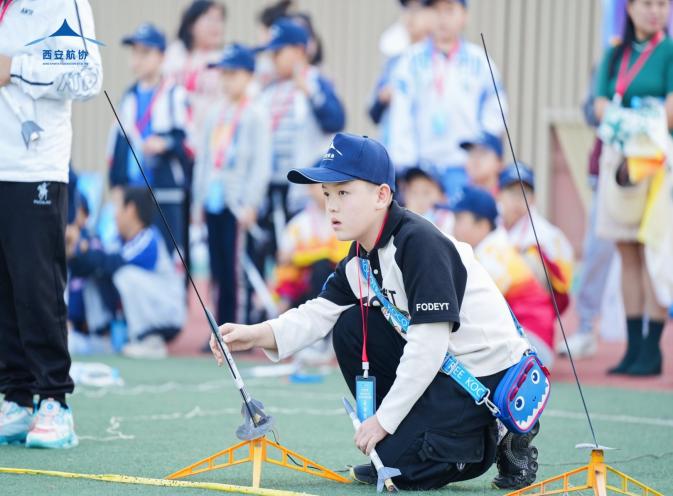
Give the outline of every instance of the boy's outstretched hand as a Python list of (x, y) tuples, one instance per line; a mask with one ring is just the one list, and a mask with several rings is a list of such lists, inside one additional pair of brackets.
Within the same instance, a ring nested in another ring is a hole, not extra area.
[[(226, 323), (219, 327), (219, 332), (222, 339), (232, 352), (249, 350), (254, 347), (262, 347), (271, 350), (276, 350), (276, 343), (271, 326), (267, 322), (254, 325), (245, 325)], [(224, 357), (214, 336), (211, 336), (210, 343), (211, 350), (214, 355), (219, 366), (224, 363)]]

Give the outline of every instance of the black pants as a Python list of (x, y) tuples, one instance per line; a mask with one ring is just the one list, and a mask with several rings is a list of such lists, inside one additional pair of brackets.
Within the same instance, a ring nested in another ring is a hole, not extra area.
[(225, 209), (222, 213), (216, 214), (206, 213), (206, 220), (208, 232), (208, 244), (212, 279), (218, 286), (217, 311), (216, 318), (219, 323), (236, 322), (238, 288), (237, 273), (237, 250), (238, 228), (237, 219), (229, 209)]
[(54, 182), (30, 183), (0, 182), (0, 391), (8, 401), (14, 401), (25, 406), (32, 406), (33, 394), (64, 401), (65, 393), (72, 393), (74, 386), (69, 374), (71, 362), (67, 346), (67, 313), (64, 297), (66, 278), (66, 267), (64, 234), (67, 214), (67, 184)]
[[(497, 441), (497, 429), (495, 419), (485, 407), (476, 405), (471, 397), (452, 379), (444, 374), (439, 373), (399, 426), (395, 433), (385, 438), (375, 447), (385, 466), (397, 468), (403, 473), (394, 480), (399, 488), (421, 490), (439, 488), (451, 482), (473, 479), (486, 472), (495, 460)], [(370, 374), (376, 377), (377, 406), (381, 404), (393, 383), (405, 343), (385, 319), (379, 310), (373, 308), (369, 315), (367, 349), (370, 362)], [(359, 306), (355, 306), (342, 314), (334, 328), (333, 335), (334, 347), (341, 371), (352, 394), (355, 395), (355, 377), (361, 373), (362, 326)], [(504, 372), (480, 378), (481, 382), (494, 391)]]

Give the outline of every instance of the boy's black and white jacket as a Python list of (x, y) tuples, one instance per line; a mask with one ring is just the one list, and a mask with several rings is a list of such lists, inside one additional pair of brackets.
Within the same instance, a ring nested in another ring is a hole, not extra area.
[[(476, 260), (470, 246), (445, 236), (430, 222), (393, 202), (379, 242), (369, 254), (360, 246), (360, 256), (370, 259), (372, 273), (383, 293), (391, 303), (411, 319), (406, 333), (400, 333), (407, 342), (397, 370), (395, 382), (379, 407), (376, 416), (384, 429), (392, 434), (439, 371), (447, 352), (457, 357), (474, 376), (483, 377), (497, 373), (517, 363), (529, 346), (527, 340), (519, 335), (505, 300), (486, 271)], [(360, 302), (360, 287), (366, 304), (367, 280), (361, 275), (354, 242), (350, 252), (327, 281), (319, 297), (270, 321), (279, 351), (267, 353), (272, 360), (283, 359), (328, 334), (343, 311)], [(372, 291), (368, 302), (374, 308), (381, 306)]]

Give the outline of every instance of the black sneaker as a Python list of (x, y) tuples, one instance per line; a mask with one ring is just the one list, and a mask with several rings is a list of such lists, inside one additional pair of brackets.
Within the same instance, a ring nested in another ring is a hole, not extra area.
[(500, 489), (521, 489), (530, 485), (535, 481), (538, 468), (538, 449), (530, 444), (539, 431), (539, 421), (531, 431), (525, 434), (507, 433), (498, 446), (496, 457), (496, 462), (499, 474), (493, 481), (493, 485)]
[(349, 472), (350, 476), (353, 480), (363, 484), (372, 485), (377, 484), (378, 478), (377, 473), (374, 467), (370, 464), (361, 464), (363, 465), (349, 466)]

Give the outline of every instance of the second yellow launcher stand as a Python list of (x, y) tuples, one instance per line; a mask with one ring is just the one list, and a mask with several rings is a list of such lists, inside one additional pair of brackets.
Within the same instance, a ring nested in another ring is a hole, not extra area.
[(508, 493), (506, 496), (541, 496), (564, 495), (580, 491), (597, 496), (607, 496), (611, 494), (617, 494), (629, 496), (663, 496), (663, 494), (649, 487), (605, 464), (604, 459), (604, 453), (602, 449), (592, 449), (589, 464), (535, 484), (523, 489)]

